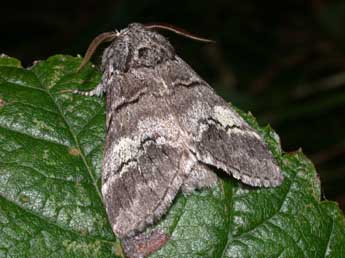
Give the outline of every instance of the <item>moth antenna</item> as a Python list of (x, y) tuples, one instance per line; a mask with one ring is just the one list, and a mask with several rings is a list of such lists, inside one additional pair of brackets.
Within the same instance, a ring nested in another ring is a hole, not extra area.
[(212, 40), (198, 36), (187, 31), (181, 28), (179, 28), (169, 24), (158, 23), (154, 23), (152, 24), (145, 24), (144, 26), (149, 29), (161, 29), (171, 31), (179, 35), (195, 40), (208, 43), (216, 43), (214, 42), (216, 41)]
[(99, 35), (95, 38), (94, 39), (90, 44), (82, 61), (80, 65), (77, 70), (78, 73), (88, 62), (99, 45), (104, 42), (108, 42), (113, 40), (114, 39), (118, 36), (119, 32), (115, 31), (117, 32), (106, 32)]

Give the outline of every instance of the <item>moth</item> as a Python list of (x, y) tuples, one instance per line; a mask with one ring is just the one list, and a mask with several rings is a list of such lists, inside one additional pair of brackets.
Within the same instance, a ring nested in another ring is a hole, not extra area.
[(127, 257), (144, 257), (158, 249), (167, 241), (168, 237), (162, 232), (157, 231), (146, 235), (142, 233), (146, 228), (156, 222), (166, 213), (178, 192), (189, 193), (196, 189), (213, 186), (218, 182), (214, 169), (219, 169), (248, 185), (259, 187), (274, 187), (282, 184), (283, 176), (277, 163), (260, 135), (245, 122), (226, 101), (221, 98), (187, 63), (176, 54), (173, 47), (166, 38), (156, 31), (160, 29), (169, 30), (190, 38), (207, 42), (207, 40), (193, 35), (175, 27), (159, 24), (146, 25), (134, 23), (121, 31), (107, 32), (100, 35), (91, 43), (80, 68), (86, 64), (99, 44), (106, 41), (111, 42), (103, 54), (101, 68), (103, 73), (101, 83), (94, 89), (88, 92), (77, 90), (72, 92), (88, 96), (100, 96), (106, 93), (106, 133), (102, 177), (102, 193), (109, 221), (116, 236), (122, 240)]

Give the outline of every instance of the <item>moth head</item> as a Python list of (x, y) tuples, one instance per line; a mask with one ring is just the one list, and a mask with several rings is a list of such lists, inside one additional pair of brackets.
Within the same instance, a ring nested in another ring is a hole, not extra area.
[(126, 28), (120, 31), (118, 35), (106, 49), (103, 54), (102, 61), (102, 70), (112, 66), (112, 70), (117, 70), (125, 72), (132, 68), (147, 67), (154, 67), (156, 65), (174, 57), (174, 49), (170, 43), (161, 35), (153, 30), (146, 28), (144, 24), (133, 23)]
[(207, 42), (212, 42), (211, 40), (205, 39), (194, 35), (181, 29), (169, 25), (161, 24), (146, 24), (132, 23), (126, 28), (120, 31), (110, 32), (103, 33), (94, 39), (90, 45), (82, 62), (78, 69), (79, 70), (87, 63), (96, 49), (102, 42), (111, 41), (111, 43), (105, 50), (103, 54), (101, 67), (104, 72), (107, 68), (112, 71), (117, 70), (123, 72), (125, 72), (132, 68), (145, 67), (153, 67), (169, 59), (174, 58), (175, 54), (174, 49), (167, 39), (155, 30), (168, 30), (192, 39)]

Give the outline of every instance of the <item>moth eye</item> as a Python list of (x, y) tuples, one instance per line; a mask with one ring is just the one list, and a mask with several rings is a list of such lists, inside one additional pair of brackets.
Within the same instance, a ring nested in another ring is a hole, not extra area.
[(146, 47), (141, 47), (143, 48), (138, 49), (138, 58), (143, 58), (147, 57), (150, 50), (150, 49)]

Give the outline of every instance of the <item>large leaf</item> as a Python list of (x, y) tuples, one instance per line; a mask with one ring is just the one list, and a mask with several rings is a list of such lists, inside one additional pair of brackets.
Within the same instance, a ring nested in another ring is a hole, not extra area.
[[(0, 257), (121, 257), (121, 248), (112, 232), (105, 213), (100, 193), (100, 181), (104, 134), (104, 99), (61, 93), (61, 90), (80, 88), (94, 88), (100, 80), (100, 74), (90, 66), (77, 73), (80, 58), (58, 55), (37, 63), (29, 69), (23, 69), (17, 60), (4, 56), (0, 57)], [(187, 196), (180, 194), (166, 216), (155, 226), (162, 228), (171, 235), (170, 242), (150, 257), (188, 257), (345, 257), (345, 220), (335, 203), (320, 200), (320, 186), (314, 167), (301, 152), (286, 154), (281, 153), (278, 136), (268, 127), (260, 129), (251, 115), (241, 113), (249, 123), (263, 135), (282, 168), (285, 178), (284, 183), (279, 188), (263, 189), (247, 187), (224, 174), (216, 188), (196, 192)]]

